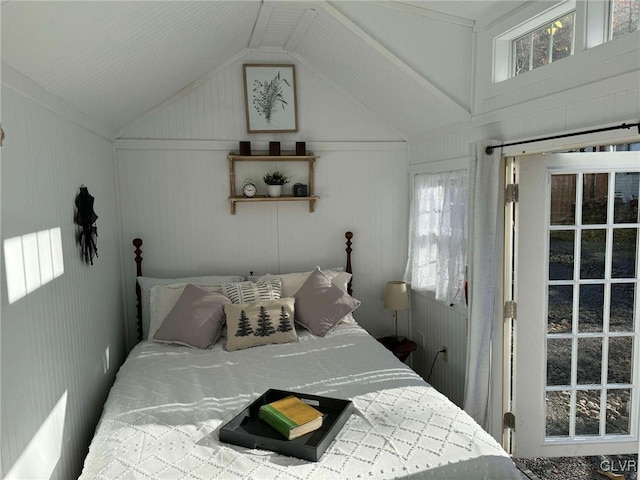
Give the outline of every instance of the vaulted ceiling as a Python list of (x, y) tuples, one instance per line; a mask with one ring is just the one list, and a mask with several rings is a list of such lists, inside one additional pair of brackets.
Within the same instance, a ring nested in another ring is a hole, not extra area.
[[(367, 31), (365, 17), (361, 26), (346, 5), (339, 2), (248, 0), (244, 1), (100, 1), (96, 2), (6, 1), (2, 3), (2, 62), (117, 135), (123, 127), (241, 52), (248, 49), (283, 51), (303, 60), (401, 132), (408, 134), (428, 130), (470, 118), (469, 106), (431, 80), (428, 69), (409, 63), (399, 54), (377, 39), (376, 32)], [(402, 10), (405, 15), (424, 16), (472, 28), (473, 20), (498, 1), (425, 1), (370, 2)], [(424, 48), (442, 48), (431, 45)]]

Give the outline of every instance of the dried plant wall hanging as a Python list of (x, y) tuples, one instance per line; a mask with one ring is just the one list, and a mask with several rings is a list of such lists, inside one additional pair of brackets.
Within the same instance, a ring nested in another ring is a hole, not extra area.
[(295, 65), (289, 64), (258, 65), (254, 64), (244, 64), (243, 69), (247, 129), (248, 133), (267, 132), (298, 132), (297, 119), (295, 73)]

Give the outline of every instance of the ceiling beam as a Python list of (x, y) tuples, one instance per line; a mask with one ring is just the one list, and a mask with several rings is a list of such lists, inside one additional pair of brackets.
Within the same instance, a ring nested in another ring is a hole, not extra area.
[(297, 47), (299, 43), (302, 39), (310, 26), (316, 17), (317, 13), (315, 9), (306, 10), (287, 43), (284, 48), (286, 51), (293, 52)]
[(265, 35), (269, 22), (271, 16), (274, 10), (274, 5), (262, 2), (254, 27), (249, 44), (249, 48), (254, 49), (259, 47)]
[[(466, 27), (473, 28), (475, 23), (474, 20), (454, 15), (441, 12), (425, 6), (409, 3), (405, 3), (399, 0), (392, 0), (394, 1), (382, 2), (378, 2), (379, 5), (399, 10), (409, 14), (431, 18), (435, 20), (442, 21)], [(428, 5), (426, 1), (424, 5)]]
[(437, 98), (445, 105), (450, 108), (458, 120), (471, 120), (471, 114), (468, 110), (425, 78), (411, 67), (350, 20), (329, 3), (325, 1), (318, 2), (318, 6), (363, 41), (376, 52), (406, 75), (410, 77), (431, 94)]

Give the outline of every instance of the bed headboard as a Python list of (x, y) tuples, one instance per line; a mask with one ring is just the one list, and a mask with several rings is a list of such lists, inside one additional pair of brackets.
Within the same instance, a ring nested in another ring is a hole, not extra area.
[[(141, 290), (137, 280), (135, 284), (136, 298), (136, 308), (137, 328), (138, 340), (141, 341), (143, 336), (142, 319), (142, 313)], [(140, 237), (133, 240), (136, 266), (136, 277), (142, 276), (142, 263), (143, 259), (142, 254), (142, 247), (143, 241)], [(345, 232), (346, 244), (346, 265), (345, 269), (347, 273), (353, 274), (351, 261), (353, 233), (350, 231)], [(346, 289), (350, 296), (353, 293), (352, 280), (351, 279)]]

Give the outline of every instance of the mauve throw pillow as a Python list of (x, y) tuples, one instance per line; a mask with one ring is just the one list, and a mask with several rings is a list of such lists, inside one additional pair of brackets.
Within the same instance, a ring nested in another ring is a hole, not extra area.
[(225, 321), (224, 305), (232, 302), (222, 294), (208, 292), (192, 284), (188, 284), (174, 307), (154, 335), (154, 340), (164, 343), (176, 343), (203, 349), (211, 346), (219, 336)]
[(355, 299), (333, 284), (317, 267), (295, 294), (295, 320), (315, 335), (323, 337), (333, 329), (343, 317), (357, 308), (361, 302)]

